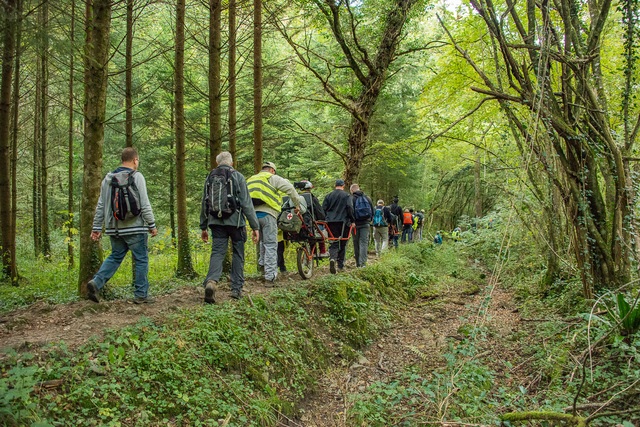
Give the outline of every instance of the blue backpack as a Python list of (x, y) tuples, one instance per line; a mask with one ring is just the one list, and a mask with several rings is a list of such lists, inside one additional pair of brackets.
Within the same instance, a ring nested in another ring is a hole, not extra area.
[(388, 226), (388, 225), (384, 218), (383, 211), (383, 207), (378, 208), (376, 207), (373, 219), (373, 226), (376, 227), (384, 227)]
[(372, 216), (372, 211), (370, 203), (364, 195), (355, 198), (354, 209), (354, 216), (356, 221), (370, 220)]

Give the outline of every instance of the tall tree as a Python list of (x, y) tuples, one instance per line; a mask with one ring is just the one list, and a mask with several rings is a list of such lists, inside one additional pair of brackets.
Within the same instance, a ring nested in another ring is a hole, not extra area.
[(262, 0), (254, 0), (253, 45), (253, 95), (254, 127), (253, 133), (254, 151), (254, 172), (256, 173), (261, 170), (263, 159), (263, 153), (262, 140), (263, 136), (262, 129)]
[(87, 0), (85, 12), (85, 32), (86, 36), (84, 52), (84, 143), (83, 180), (80, 222), (80, 248), (79, 291), (82, 296), (86, 296), (86, 284), (93, 276), (99, 267), (101, 259), (100, 243), (92, 241), (90, 236), (94, 214), (100, 192), (100, 186), (102, 179), (104, 129), (105, 121), (109, 52), (109, 39), (111, 19), (111, 0)]
[[(366, 17), (360, 16), (353, 10), (360, 2), (349, 0), (338, 2), (331, 0), (312, 0), (326, 22), (341, 53), (340, 60), (336, 65), (335, 58), (312, 50), (307, 40), (299, 41), (295, 34), (291, 34), (282, 23), (278, 24), (279, 29), (295, 52), (300, 62), (317, 78), (332, 101), (349, 113), (351, 120), (347, 136), (347, 152), (332, 144), (327, 143), (341, 158), (345, 165), (344, 179), (348, 183), (357, 181), (367, 148), (370, 122), (375, 110), (376, 103), (387, 78), (390, 65), (397, 57), (397, 51), (402, 39), (402, 34), (409, 13), (418, 0), (395, 0), (384, 3), (385, 16), (382, 20), (382, 27), (378, 34), (376, 46), (373, 50), (368, 48), (371, 30), (364, 23)], [(337, 83), (332, 83), (333, 76), (343, 74), (338, 70), (348, 70), (355, 86), (347, 91), (340, 90)]]
[(216, 166), (215, 162), (215, 158), (221, 151), (222, 146), (221, 115), (221, 51), (221, 13), (222, 7), (221, 0), (210, 0), (209, 5), (209, 70), (208, 75), (209, 91), (208, 95), (209, 101), (209, 120), (210, 124), (209, 137), (209, 151), (210, 159), (209, 166), (211, 170)]
[(41, 99), (39, 104), (40, 108), (40, 142), (39, 146), (40, 150), (39, 160), (40, 164), (40, 201), (41, 241), (42, 243), (41, 252), (45, 259), (50, 259), (51, 255), (51, 249), (48, 214), (48, 146), (49, 124), (49, 23), (49, 5), (48, 0), (44, 0), (41, 4), (39, 11), (40, 23), (39, 27), (40, 35), (40, 53), (39, 57), (40, 75), (40, 83), (41, 87), (40, 92)]
[(126, 147), (133, 147), (133, 111), (132, 88), (133, 48), (133, 20), (134, 0), (127, 0), (126, 7), (126, 17), (125, 66), (125, 123)]
[(236, 46), (237, 38), (236, 15), (236, 0), (229, 0), (228, 10), (229, 40), (228, 76), (229, 87), (228, 94), (228, 116), (229, 138), (229, 150), (238, 168), (237, 150), (236, 145), (237, 118), (236, 103)]
[(20, 74), (22, 47), (22, 18), (23, 0), (17, 0), (17, 17), (15, 63), (13, 87), (12, 125), (11, 146), (11, 237), (10, 237), (13, 247), (11, 251), (11, 259), (12, 271), (16, 274), (10, 278), (14, 284), (17, 284), (18, 275), (16, 253), (17, 213), (17, 180), (19, 117), (20, 91)]
[(12, 252), (15, 252), (15, 241), (12, 242), (11, 226), (10, 169), (10, 117), (11, 95), (14, 60), (16, 49), (15, 37), (17, 16), (17, 0), (5, 0), (3, 8), (5, 12), (3, 42), (2, 67), (2, 73), (0, 85), (0, 214), (0, 231), (2, 239), (1, 255), (2, 259), (3, 275), (8, 275), (13, 281), (17, 276), (16, 266), (12, 264)]
[(184, 61), (185, 39), (185, 0), (177, 0), (176, 7), (175, 66), (175, 75), (174, 79), (175, 91), (175, 130), (176, 152), (177, 207), (178, 233), (178, 261), (176, 274), (180, 277), (195, 277), (196, 274), (192, 264), (191, 250), (187, 217), (187, 205), (186, 174), (185, 170), (186, 160), (185, 127), (184, 104)]
[[(527, 150), (533, 153), (544, 168), (549, 180), (558, 190), (570, 223), (574, 256), (581, 272), (584, 297), (591, 298), (598, 289), (614, 288), (629, 281), (633, 242), (632, 230), (636, 229), (635, 201), (628, 164), (628, 160), (636, 143), (638, 131), (625, 133), (624, 124), (617, 129), (609, 105), (609, 93), (605, 91), (601, 62), (611, 6), (610, 1), (584, 3), (585, 13), (577, 14), (572, 0), (540, 3), (528, 0), (524, 8), (517, 7), (509, 0), (502, 6), (483, 0), (472, 0), (471, 4), (481, 18), (497, 48), (503, 75), (486, 70), (451, 36), (457, 50), (473, 68), (482, 82), (483, 87), (473, 87), (475, 91), (498, 101), (513, 127), (521, 136)], [(635, 68), (637, 43), (635, 47), (620, 70), (623, 74)], [(637, 21), (637, 2), (622, 2), (622, 16), (630, 6)], [(630, 129), (640, 129), (640, 120), (637, 116)], [(502, 87), (500, 81), (509, 81), (509, 86)], [(553, 148), (554, 156), (549, 156), (548, 146)]]
[(74, 87), (75, 43), (75, 0), (71, 0), (70, 23), (69, 39), (71, 47), (69, 56), (68, 109), (69, 113), (68, 130), (68, 179), (68, 201), (67, 208), (68, 212), (67, 227), (67, 236), (68, 242), (67, 246), (68, 260), (68, 268), (71, 269), (75, 266), (74, 249), (74, 193), (73, 177), (74, 167)]

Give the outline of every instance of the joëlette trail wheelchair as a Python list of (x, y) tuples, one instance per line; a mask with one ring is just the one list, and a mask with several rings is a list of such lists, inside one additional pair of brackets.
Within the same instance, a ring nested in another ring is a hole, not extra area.
[(322, 259), (329, 259), (320, 257), (319, 248), (319, 243), (324, 242), (327, 248), (331, 242), (343, 240), (348, 240), (355, 232), (355, 224), (349, 225), (349, 231), (346, 237), (334, 236), (328, 226), (326, 221), (312, 220), (311, 217), (291, 210), (290, 213), (299, 217), (302, 224), (299, 232), (283, 231), (283, 239), (296, 245), (296, 256), (298, 272), (303, 279), (308, 279), (312, 277), (313, 272), (314, 260), (317, 267)]

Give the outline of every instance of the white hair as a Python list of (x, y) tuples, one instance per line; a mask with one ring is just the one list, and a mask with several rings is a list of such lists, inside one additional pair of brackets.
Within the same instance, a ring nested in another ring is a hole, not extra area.
[(233, 162), (232, 156), (230, 152), (227, 151), (223, 151), (217, 155), (216, 158), (216, 162), (218, 166), (223, 165), (232, 166)]

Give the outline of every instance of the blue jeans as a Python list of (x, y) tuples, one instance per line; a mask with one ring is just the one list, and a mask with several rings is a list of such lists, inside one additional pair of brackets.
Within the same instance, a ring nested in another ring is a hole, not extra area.
[(411, 225), (404, 225), (403, 227), (401, 240), (403, 243), (406, 242), (411, 242), (412, 238), (413, 230)]
[(107, 281), (114, 275), (119, 267), (128, 251), (131, 251), (135, 265), (134, 296), (144, 298), (148, 297), (148, 290), (149, 286), (148, 277), (148, 254), (147, 245), (148, 235), (146, 234), (136, 234), (121, 236), (110, 236), (112, 252), (102, 264), (99, 270), (94, 277), (93, 280), (98, 290), (102, 289)]

